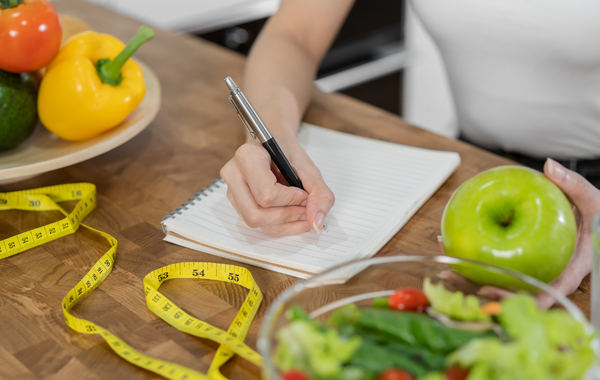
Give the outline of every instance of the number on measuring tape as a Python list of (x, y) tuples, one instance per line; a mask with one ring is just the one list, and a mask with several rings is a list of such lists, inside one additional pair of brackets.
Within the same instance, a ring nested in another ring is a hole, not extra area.
[(229, 275), (228, 279), (231, 281), (239, 282), (239, 274), (229, 273)]
[(194, 269), (192, 273), (194, 277), (205, 277), (205, 275), (204, 270), (199, 271), (196, 269)]

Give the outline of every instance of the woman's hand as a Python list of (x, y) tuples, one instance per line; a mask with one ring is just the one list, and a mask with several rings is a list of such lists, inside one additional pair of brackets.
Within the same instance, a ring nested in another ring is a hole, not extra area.
[(271, 159), (268, 152), (257, 141), (250, 141), (239, 147), (234, 156), (221, 170), (221, 176), (228, 186), (228, 198), (239, 214), (251, 228), (261, 228), (271, 236), (293, 235), (313, 230), (320, 234), (325, 218), (335, 201), (333, 194), (324, 181), (319, 170), (300, 146), (296, 142), (281, 147), (301, 180), (305, 190), (289, 186)]
[[(600, 209), (600, 191), (579, 174), (564, 167), (556, 161), (548, 159), (544, 167), (544, 174), (562, 190), (576, 209), (576, 215), (579, 220), (577, 241), (573, 256), (564, 272), (550, 285), (562, 294), (568, 295), (574, 292), (578, 287), (583, 279), (592, 271), (592, 245), (593, 223), (594, 216)], [(554, 303), (550, 296), (545, 295), (538, 297), (539, 306), (548, 307)]]

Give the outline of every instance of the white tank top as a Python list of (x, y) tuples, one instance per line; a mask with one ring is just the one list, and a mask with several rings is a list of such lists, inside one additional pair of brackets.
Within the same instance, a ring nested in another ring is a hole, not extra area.
[(412, 5), (439, 48), (445, 64), (456, 107), (460, 129), (467, 139), (486, 147), (539, 157), (572, 158), (588, 158), (600, 156), (600, 0), (412, 0)]

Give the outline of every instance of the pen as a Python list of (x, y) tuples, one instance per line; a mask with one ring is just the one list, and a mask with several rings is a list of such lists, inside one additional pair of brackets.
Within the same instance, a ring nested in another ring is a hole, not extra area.
[(304, 190), (302, 183), (281, 149), (272, 135), (256, 111), (243, 93), (230, 76), (224, 79), (230, 92), (229, 100), (243, 123), (253, 138), (258, 139), (269, 153), (271, 158), (278, 168), (288, 183), (290, 185)]

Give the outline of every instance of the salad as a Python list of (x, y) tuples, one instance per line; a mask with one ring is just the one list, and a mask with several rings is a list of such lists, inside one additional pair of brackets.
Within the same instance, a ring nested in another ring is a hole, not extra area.
[(540, 310), (531, 295), (520, 294), (495, 302), (482, 303), (478, 297), (448, 290), (440, 283), (434, 284), (426, 278), (423, 291), (411, 288), (399, 289), (390, 298), (376, 298), (370, 307), (364, 308), (351, 304), (335, 310), (324, 324), (310, 318), (300, 307), (292, 307), (287, 314), (289, 323), (278, 331), (276, 336), (277, 344), (274, 361), (285, 380), (581, 380), (596, 359), (591, 343), (593, 339), (584, 326), (564, 310)]

